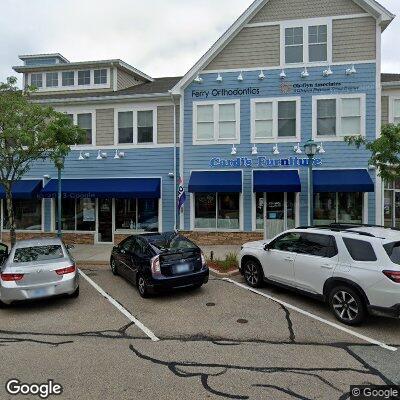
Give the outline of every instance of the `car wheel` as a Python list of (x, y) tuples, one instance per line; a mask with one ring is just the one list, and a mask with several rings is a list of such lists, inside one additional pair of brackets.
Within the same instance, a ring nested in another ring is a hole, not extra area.
[(137, 280), (137, 285), (138, 291), (141, 297), (144, 298), (148, 298), (149, 296), (149, 294), (146, 280), (142, 274), (139, 274)]
[(3, 303), (0, 299), (0, 309), (4, 309), (8, 307), (9, 306), (5, 303)]
[(366, 308), (363, 300), (357, 292), (351, 288), (346, 286), (339, 286), (332, 289), (329, 296), (329, 304), (332, 312), (339, 321), (347, 325), (356, 325), (361, 323), (366, 318)]
[(78, 298), (79, 296), (79, 291), (80, 293), (79, 287), (79, 285), (76, 290), (70, 295), (68, 296), (71, 298)]
[(110, 264), (111, 270), (111, 271), (113, 274), (114, 275), (118, 275), (118, 272), (116, 263), (114, 258), (111, 258)]
[(250, 286), (254, 288), (258, 288), (262, 286), (263, 282), (263, 273), (262, 268), (259, 262), (253, 259), (249, 259), (251, 260), (246, 261), (243, 267), (243, 272), (246, 283)]
[(203, 283), (199, 284), (197, 284), (193, 285), (193, 289), (195, 290), (200, 289), (203, 285)]

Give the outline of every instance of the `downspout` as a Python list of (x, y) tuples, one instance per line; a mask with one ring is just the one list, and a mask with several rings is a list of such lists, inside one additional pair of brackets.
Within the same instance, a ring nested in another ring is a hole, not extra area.
[(177, 231), (177, 189), (176, 185), (177, 179), (177, 165), (176, 167), (177, 159), (177, 129), (176, 118), (177, 114), (176, 109), (176, 104), (173, 95), (171, 91), (169, 91), (173, 104), (174, 110), (173, 114), (174, 122), (173, 120), (174, 138), (174, 157), (173, 175), (174, 173), (173, 180), (174, 204), (174, 231)]

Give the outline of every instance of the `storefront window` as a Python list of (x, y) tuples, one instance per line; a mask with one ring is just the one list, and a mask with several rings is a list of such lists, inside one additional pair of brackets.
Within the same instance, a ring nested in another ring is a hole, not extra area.
[(384, 199), (384, 222), (385, 226), (390, 227), (396, 226), (394, 227), (400, 228), (400, 180), (389, 182), (385, 182)]
[(256, 230), (260, 230), (264, 229), (264, 194), (262, 193), (256, 193)]
[(196, 229), (214, 229), (229, 230), (233, 229), (238, 230), (240, 227), (240, 220), (239, 193), (195, 193), (195, 217), (194, 224)]
[[(94, 199), (62, 199), (62, 230), (69, 231), (89, 231), (87, 232), (95, 231), (96, 214), (95, 201)], [(58, 204), (56, 199), (55, 204), (55, 226), (58, 230), (58, 223), (57, 219), (58, 213)]]
[(296, 212), (295, 207), (295, 193), (287, 193), (287, 229), (291, 229), (295, 228), (296, 224), (295, 217)]
[[(38, 199), (14, 199), (13, 202), (15, 225), (17, 230), (42, 230), (42, 200)], [(8, 220), (6, 201), (3, 199), (3, 228), (6, 229), (10, 228)]]
[(344, 223), (362, 223), (363, 207), (363, 193), (318, 193), (314, 195), (314, 223), (317, 225), (328, 225), (335, 222)]
[(147, 232), (157, 232), (159, 229), (158, 206), (158, 199), (115, 199), (115, 226), (116, 230), (135, 230)]

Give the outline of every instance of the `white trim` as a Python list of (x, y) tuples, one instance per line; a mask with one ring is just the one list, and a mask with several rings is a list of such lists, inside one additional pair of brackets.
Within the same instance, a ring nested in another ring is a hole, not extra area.
[[(234, 99), (232, 100), (226, 100), (204, 101), (195, 101), (192, 103), (193, 111), (193, 145), (205, 145), (228, 144), (240, 144), (240, 111), (241, 111), (239, 99)], [(235, 105), (236, 129), (235, 133), (236, 137), (227, 139), (223, 138), (219, 138), (219, 105), (228, 105)], [(197, 138), (197, 110), (198, 106), (213, 106), (213, 114), (214, 136), (212, 140), (203, 140)]]
[[(270, 143), (301, 142), (301, 96), (280, 96), (282, 97), (264, 98), (252, 98), (250, 102), (251, 135), (251, 143)], [(278, 106), (279, 102), (284, 102), (287, 101), (296, 101), (296, 136), (292, 137), (278, 137)], [(270, 138), (255, 138), (255, 108), (257, 103), (272, 103), (273, 111), (272, 109), (273, 127), (273, 136)]]
[[(332, 62), (332, 18), (328, 17), (326, 18), (317, 18), (283, 21), (280, 25), (280, 68), (311, 66), (323, 63), (330, 65)], [(315, 26), (318, 25), (327, 25), (327, 61), (309, 62), (309, 35), (308, 31), (310, 26)], [(285, 40), (285, 28), (303, 28), (303, 61), (298, 63), (287, 63), (285, 59), (285, 49), (286, 45)]]
[[(352, 94), (345, 94), (323, 95), (312, 96), (312, 136), (314, 140), (322, 142), (327, 141), (343, 141), (346, 135), (341, 135), (342, 116), (341, 111), (341, 102), (343, 99), (354, 98), (360, 99), (360, 118), (361, 136), (365, 137), (366, 133), (366, 93), (356, 93)], [(328, 100), (332, 99), (336, 100), (336, 136), (317, 136), (317, 100)]]

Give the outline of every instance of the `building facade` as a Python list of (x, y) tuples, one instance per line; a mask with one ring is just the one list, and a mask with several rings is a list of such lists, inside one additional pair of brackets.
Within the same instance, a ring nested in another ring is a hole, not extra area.
[[(241, 243), (248, 240), (274, 236), (285, 229), (307, 224), (309, 220), (308, 177), (308, 160), (303, 148), (305, 142), (313, 138), (318, 144), (318, 153), (313, 161), (314, 201), (314, 224), (337, 222), (393, 224), (399, 219), (400, 183), (383, 183), (376, 172), (368, 166), (369, 152), (346, 145), (344, 136), (360, 135), (372, 140), (379, 136), (382, 123), (400, 123), (400, 77), (395, 74), (381, 74), (381, 35), (395, 16), (375, 2), (368, 0), (256, 0), (184, 77), (154, 79), (119, 60), (78, 63), (70, 63), (60, 55), (21, 56), (24, 65), (14, 69), (24, 74), (24, 82), (39, 87), (35, 100), (69, 114), (74, 122), (87, 130), (86, 142), (75, 146), (67, 160), (63, 176), (63, 230), (77, 241), (100, 242), (116, 242), (126, 235), (136, 232), (179, 229), (200, 243)], [(41, 163), (32, 169), (29, 177), (44, 187), (32, 191), (31, 199), (20, 199), (22, 211), (17, 213), (26, 224), (25, 234), (48, 233), (55, 232), (56, 186), (54, 167)], [(187, 200), (180, 212), (176, 213), (177, 177), (183, 177)], [(26, 214), (35, 215), (37, 219), (28, 224)]]

